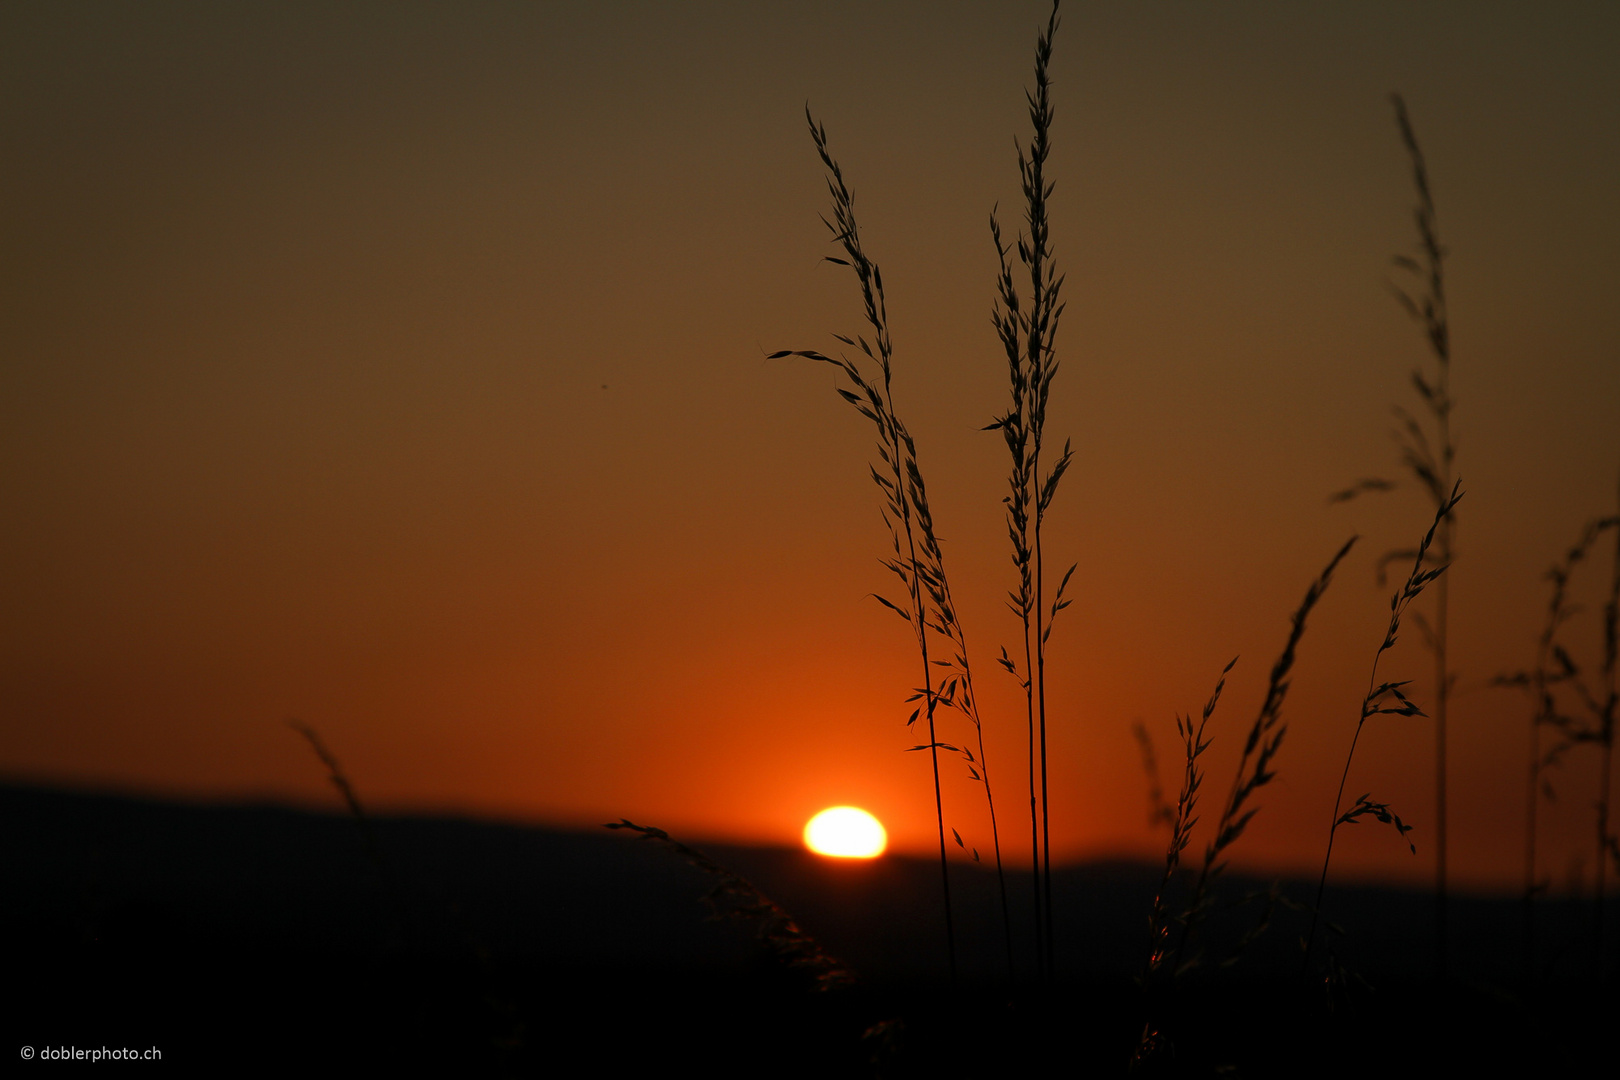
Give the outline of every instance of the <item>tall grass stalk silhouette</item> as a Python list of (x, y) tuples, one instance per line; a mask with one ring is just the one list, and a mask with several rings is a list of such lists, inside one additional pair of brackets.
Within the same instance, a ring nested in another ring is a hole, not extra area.
[(361, 833), (368, 857), (383, 883), (390, 904), (394, 907), (400, 942), (409, 943), (415, 936), (415, 925), (406, 896), (405, 884), (393, 861), (388, 858), (375, 824), (364, 808), (354, 786), (338, 759), (313, 727), (297, 719), (287, 719), (287, 726), (305, 740), (327, 771), (329, 781), (340, 795), (350, 816)]
[[(1524, 982), (1529, 986), (1535, 978), (1535, 899), (1547, 886), (1538, 876), (1539, 802), (1555, 796), (1548, 774), (1577, 743), (1597, 741), (1603, 748), (1604, 758), (1598, 805), (1598, 903), (1593, 934), (1601, 944), (1602, 904), (1605, 888), (1604, 861), (1611, 856), (1620, 862), (1607, 826), (1609, 799), (1607, 784), (1612, 765), (1615, 685), (1614, 680), (1616, 624), (1620, 619), (1620, 520), (1620, 514), (1588, 522), (1577, 542), (1543, 576), (1552, 584), (1546, 614), (1538, 639), (1533, 665), (1528, 669), (1494, 679), (1494, 685), (1520, 688), (1532, 702), (1528, 727), (1521, 944)], [(1570, 600), (1570, 588), (1577, 568), (1588, 559), (1606, 532), (1614, 530), (1617, 548), (1615, 566), (1603, 615), (1603, 690), (1600, 699), (1580, 692), (1580, 669), (1561, 639), (1561, 631), (1579, 609)], [(1560, 688), (1572, 688), (1593, 713), (1591, 724), (1566, 710), (1560, 700)], [(1544, 749), (1543, 732), (1549, 729), (1557, 734), (1551, 745)]]
[[(871, 466), (870, 473), (884, 500), (883, 518), (890, 534), (893, 557), (882, 560), (905, 589), (905, 606), (878, 595), (874, 598), (905, 620), (916, 638), (921, 662), (921, 683), (908, 701), (922, 701), (907, 721), (909, 727), (921, 716), (926, 720), (928, 742), (912, 749), (926, 749), (930, 755), (949, 963), (954, 980), (956, 969), (956, 949), (939, 766), (939, 749), (961, 751), (939, 741), (935, 714), (943, 700), (961, 704), (977, 715), (970, 678), (944, 679), (941, 686), (961, 693), (948, 699), (935, 689), (933, 667), (941, 665), (968, 671), (965, 643), (952, 659), (942, 661), (931, 655), (930, 630), (956, 644), (962, 641), (950, 595), (913, 438), (893, 407), (892, 347), (880, 268), (863, 249), (850, 190), (829, 148), (825, 129), (806, 108), (806, 119), (825, 172), (833, 207), (833, 220), (821, 219), (846, 257), (827, 256), (827, 261), (850, 267), (857, 278), (872, 339), (836, 334), (837, 339), (877, 365), (877, 379), (869, 379), (859, 363), (842, 354), (835, 359), (815, 350), (783, 350), (771, 354), (771, 359), (795, 356), (831, 365), (842, 371), (856, 389), (837, 388), (837, 393), (876, 426), (882, 470)], [(981, 746), (975, 775), (981, 778), (993, 811), (989, 774)], [(1001, 859), (997, 833), (996, 856), (999, 875)]]
[[(1177, 732), (1183, 747), (1183, 774), (1175, 808), (1165, 804), (1159, 791), (1156, 767), (1152, 765), (1151, 742), (1143, 725), (1136, 725), (1152, 783), (1155, 822), (1167, 820), (1172, 832), (1167, 846), (1164, 870), (1149, 912), (1149, 951), (1138, 984), (1145, 992), (1152, 992), (1172, 958), (1171, 925), (1179, 916), (1170, 905), (1170, 893), (1197, 820), (1196, 809), (1203, 778), (1197, 763), (1212, 743), (1204, 734), (1221, 696), (1227, 676), (1238, 661), (1235, 657), (1223, 670), (1196, 726), (1190, 716), (1176, 716)], [(1152, 1002), (1130, 1062), (1131, 1071), (1137, 1071), (1167, 1048), (1168, 1040), (1154, 1016)]]
[[(1425, 162), (1402, 95), (1390, 95), (1400, 135), (1410, 159), (1417, 202), (1413, 213), (1418, 236), (1418, 257), (1395, 256), (1395, 267), (1413, 277), (1419, 286), (1416, 296), (1391, 281), (1391, 290), (1404, 309), (1421, 325), (1435, 367), (1432, 376), (1420, 367), (1412, 371), (1410, 381), (1422, 400), (1433, 434), (1411, 412), (1397, 405), (1394, 410), (1399, 424), (1396, 435), (1403, 465), (1437, 509), (1445, 504), (1454, 485), (1453, 475), (1456, 451), (1452, 436), (1451, 349), (1444, 272), (1445, 251), (1438, 236), (1436, 213)], [(1447, 972), (1448, 850), (1448, 733), (1449, 701), (1454, 680), (1448, 660), (1449, 577), (1442, 577), (1436, 585), (1432, 624), (1414, 612), (1414, 619), (1431, 651), (1434, 663), (1436, 852), (1435, 875), (1436, 914), (1436, 973), (1443, 979)], [(1455, 561), (1455, 514), (1444, 514), (1429, 558), (1434, 564), (1449, 566)], [(1387, 479), (1369, 478), (1333, 495), (1329, 501), (1345, 501), (1363, 492), (1391, 490), (1395, 485)], [(1388, 551), (1378, 561), (1380, 585), (1387, 565), (1413, 557), (1411, 548)]]
[(1212, 737), (1206, 739), (1205, 732), (1225, 687), (1226, 677), (1237, 663), (1236, 657), (1224, 668), (1196, 726), (1189, 715), (1176, 717), (1177, 731), (1183, 745), (1183, 776), (1175, 808), (1164, 807), (1171, 815), (1171, 836), (1167, 846), (1164, 870), (1150, 910), (1150, 946), (1141, 981), (1145, 987), (1163, 970), (1170, 958), (1170, 929), (1173, 915), (1169, 902), (1169, 894), (1197, 821), (1196, 810), (1203, 777), (1197, 764), (1211, 744)]
[(1188, 951), (1195, 945), (1198, 928), (1207, 919), (1213, 902), (1211, 888), (1226, 868), (1227, 851), (1241, 837), (1260, 807), (1250, 804), (1259, 791), (1277, 777), (1272, 767), (1288, 728), (1281, 711), (1291, 684), (1290, 677), (1309, 614), (1327, 589), (1335, 570), (1358, 540), (1354, 536), (1341, 547), (1310, 586), (1292, 618), (1289, 638), (1270, 672), (1266, 694), (1245, 739), (1233, 784), (1222, 806), (1211, 841), (1206, 846), (1200, 869), (1181, 919), (1184, 928), (1171, 970), (1187, 971), (1201, 961), (1200, 953)]
[[(904, 587), (904, 605), (878, 595), (875, 599), (906, 621), (917, 641), (923, 679), (907, 702), (921, 701), (907, 721), (926, 720), (928, 741), (910, 749), (928, 751), (931, 762), (948, 952), (953, 979), (956, 971), (955, 934), (939, 764), (941, 750), (961, 756), (972, 779), (982, 786), (989, 814), (1009, 977), (1014, 975), (1011, 919), (999, 826), (966, 635), (954, 603), (913, 438), (894, 407), (891, 337), (880, 269), (862, 245), (851, 192), (828, 146), (826, 131), (806, 108), (806, 119), (826, 176), (834, 214), (822, 220), (844, 254), (827, 260), (850, 268), (857, 278), (870, 335), (833, 335), (865, 361), (808, 350), (780, 350), (770, 358), (794, 356), (838, 367), (854, 387), (836, 392), (877, 427), (880, 467), (869, 472), (881, 492), (893, 555), (882, 561)], [(1018, 241), (1019, 257), (1030, 273), (1031, 297), (1028, 312), (1023, 311), (994, 211), (990, 223), (1000, 265), (992, 319), (1007, 353), (1013, 396), (1012, 407), (985, 429), (1002, 431), (1013, 457), (1012, 493), (1004, 500), (1021, 583), (1011, 599), (1024, 627), (1025, 664), (1021, 678), (1026, 699), (1032, 859), (1038, 970), (1049, 975), (1052, 961), (1050, 836), (1045, 687), (1045, 649), (1056, 613), (1069, 605), (1063, 594), (1075, 568), (1071, 565), (1047, 608), (1040, 525), (1071, 459), (1069, 444), (1043, 477), (1040, 459), (1050, 385), (1058, 367), (1052, 348), (1062, 306), (1057, 300), (1062, 281), (1053, 269), (1046, 202), (1053, 188), (1044, 175), (1053, 116), (1048, 71), (1059, 6), (1055, 2), (1047, 26), (1037, 39), (1034, 92), (1026, 92), (1034, 133), (1028, 154), (1017, 150), (1029, 233)], [(937, 721), (940, 707), (959, 711), (972, 727), (978, 752), (941, 741)], [(1001, 663), (1018, 678), (1017, 663), (1002, 648)], [(956, 844), (966, 849), (958, 830), (951, 829)], [(933, 649), (930, 634), (943, 648)]]
[(338, 760), (313, 728), (299, 720), (289, 719), (287, 723), (288, 727), (305, 739), (328, 772), (328, 778), (342, 798), (351, 816), (362, 829), (371, 843), (375, 838), (371, 824), (354, 788)]
[[(1165, 867), (1149, 913), (1149, 948), (1139, 984), (1149, 995), (1148, 1016), (1129, 1062), (1133, 1073), (1174, 1048), (1156, 1015), (1155, 991), (1168, 980), (1168, 990), (1204, 961), (1197, 937), (1214, 906), (1213, 887), (1225, 870), (1227, 854), (1260, 808), (1250, 801), (1277, 776), (1272, 766), (1288, 729), (1282, 713), (1296, 656), (1309, 615), (1324, 594), (1334, 572), (1357, 541), (1353, 536), (1338, 550), (1310, 586), (1292, 617), (1289, 639), (1271, 669), (1265, 696), (1246, 737), (1232, 788), (1226, 798), (1185, 903), (1173, 905), (1169, 897), (1199, 819), (1196, 813), (1204, 776), (1198, 763), (1213, 741), (1205, 732), (1224, 691), (1226, 677), (1237, 663), (1236, 657), (1225, 666), (1196, 726), (1190, 716), (1176, 718), (1183, 749), (1182, 782), (1171, 817), (1171, 834), (1166, 848)], [(1263, 933), (1278, 897), (1274, 888), (1259, 923), (1241, 938), (1237, 947), (1239, 953)], [(1228, 967), (1238, 959), (1236, 952), (1221, 964)], [(1179, 939), (1172, 942), (1174, 924), (1181, 927)]]
[(1057, 274), (1052, 249), (1047, 201), (1054, 189), (1045, 172), (1054, 115), (1048, 72), (1053, 38), (1059, 22), (1057, 2), (1037, 43), (1033, 91), (1025, 91), (1033, 132), (1027, 154), (1021, 145), (1017, 150), (1027, 232), (1017, 237), (1017, 258), (1029, 276), (1029, 306), (1023, 307), (994, 209), (989, 222), (1000, 265), (992, 320), (1008, 361), (1011, 401), (1008, 410), (984, 429), (1001, 431), (1012, 459), (1008, 495), (1004, 500), (1018, 583), (1009, 605), (1022, 622), (1023, 668), (1003, 648), (999, 662), (1019, 681), (1025, 694), (1033, 886), (1038, 971), (1050, 978), (1054, 958), (1045, 659), (1054, 616), (1070, 603), (1063, 595), (1076, 567), (1068, 567), (1047, 610), (1042, 526), (1061, 479), (1073, 459), (1069, 442), (1043, 477), (1041, 459), (1050, 389), (1059, 366), (1053, 346), (1064, 305), (1059, 299), (1064, 277)]
[[(1426, 715), (1402, 690), (1411, 680), (1378, 683), (1378, 667), (1384, 656), (1397, 642), (1403, 615), (1427, 586), (1443, 576), (1447, 568), (1446, 564), (1425, 571), (1429, 549), (1434, 542), (1437, 530), (1461, 498), (1461, 491), (1455, 485), (1449, 497), (1437, 510), (1435, 518), (1416, 550), (1407, 580), (1391, 599), (1389, 621), (1384, 638), (1375, 654), (1356, 726), (1353, 733), (1337, 792), (1309, 931), (1306, 938), (1302, 971), (1308, 975), (1333, 847), (1338, 829), (1369, 817), (1394, 827), (1404, 840), (1411, 829), (1386, 803), (1373, 801), (1369, 793), (1359, 796), (1352, 807), (1342, 812), (1344, 793), (1359, 738), (1368, 720), (1377, 715), (1393, 715), (1409, 717)], [(1407, 841), (1414, 855), (1417, 848)]]
[(1147, 820), (1150, 829), (1165, 827), (1174, 831), (1178, 812), (1166, 802), (1154, 743), (1150, 732), (1142, 721), (1137, 720), (1132, 723), (1132, 732), (1137, 741), (1142, 761), (1142, 768), (1148, 784), (1149, 811)]
[(714, 878), (716, 882), (703, 899), (715, 919), (733, 919), (753, 924), (759, 938), (779, 961), (808, 975), (814, 990), (825, 991), (848, 986), (856, 981), (856, 975), (850, 968), (826, 952), (818, 940), (802, 928), (792, 916), (745, 878), (711, 859), (702, 852), (675, 839), (662, 829), (622, 820), (603, 826), (612, 830), (629, 830), (648, 840), (663, 845), (692, 865)]
[[(1600, 767), (1595, 813), (1596, 864), (1592, 940), (1593, 962), (1600, 976), (1603, 956), (1607, 871), (1611, 859), (1620, 869), (1620, 843), (1610, 830), (1613, 758), (1616, 719), (1620, 709), (1620, 692), (1616, 689), (1617, 640), (1620, 636), (1620, 514), (1589, 521), (1576, 543), (1544, 574), (1552, 589), (1532, 668), (1495, 679), (1495, 685), (1523, 688), (1532, 700), (1528, 747), (1522, 943), (1526, 983), (1534, 979), (1534, 900), (1543, 887), (1537, 876), (1538, 805), (1541, 799), (1554, 797), (1547, 771), (1579, 745), (1594, 745), (1599, 751)], [(1614, 533), (1615, 557), (1601, 615), (1601, 639), (1597, 686), (1592, 686), (1560, 634), (1579, 608), (1569, 600), (1574, 573), (1610, 531)], [(1543, 751), (1542, 734), (1545, 728), (1556, 733), (1552, 745)], [(1573, 708), (1564, 702), (1573, 697)]]
[[(1594, 711), (1597, 731), (1601, 746), (1601, 767), (1597, 819), (1597, 877), (1594, 913), (1594, 958), (1599, 979), (1603, 977), (1604, 937), (1604, 915), (1608, 858), (1612, 858), (1620, 873), (1620, 842), (1609, 829), (1611, 806), (1612, 780), (1616, 720), (1620, 709), (1620, 689), (1617, 685), (1617, 668), (1620, 664), (1620, 513), (1605, 522), (1614, 532), (1615, 547), (1609, 588), (1603, 611), (1603, 648), (1600, 679), (1600, 698)], [(1617, 510), (1620, 510), (1620, 487), (1617, 487)]]

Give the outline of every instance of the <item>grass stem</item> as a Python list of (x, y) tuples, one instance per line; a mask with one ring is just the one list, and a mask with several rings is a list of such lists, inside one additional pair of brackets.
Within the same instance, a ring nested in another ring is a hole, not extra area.
[[(1402, 618), (1409, 606), (1431, 582), (1442, 578), (1447, 568), (1445, 564), (1431, 570), (1424, 569), (1429, 550), (1435, 540), (1436, 533), (1462, 496), (1455, 485), (1450, 496), (1437, 510), (1434, 521), (1416, 549), (1412, 568), (1405, 583), (1391, 598), (1391, 613), (1385, 636), (1375, 654), (1368, 683), (1337, 791), (1310, 927), (1306, 940), (1302, 971), (1307, 977), (1336, 834), (1339, 826), (1354, 824), (1367, 815), (1393, 826), (1403, 838), (1411, 830), (1386, 803), (1371, 801), (1370, 793), (1359, 796), (1354, 807), (1341, 813), (1349, 773), (1360, 735), (1367, 721), (1377, 715), (1424, 716), (1422, 710), (1406, 696), (1402, 689), (1408, 681), (1377, 683), (1378, 666), (1383, 657), (1397, 642)], [(1414, 854), (1417, 849), (1408, 842)]]

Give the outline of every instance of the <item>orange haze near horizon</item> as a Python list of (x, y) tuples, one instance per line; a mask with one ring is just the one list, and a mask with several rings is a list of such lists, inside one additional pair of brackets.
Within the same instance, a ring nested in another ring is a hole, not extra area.
[[(828, 130), (889, 292), (898, 406), (916, 436), (986, 711), (988, 757), (1008, 859), (1028, 862), (1022, 706), (993, 656), (1016, 639), (1004, 521), (1005, 448), (981, 428), (1004, 407), (1006, 373), (988, 320), (995, 262), (985, 219), (996, 203), (1009, 232), (1020, 217), (1015, 157), (1041, 4), (10, 5), (0, 13), (2, 263), (0, 773), (11, 781), (333, 806), (322, 770), (285, 720), (316, 727), (371, 805), (586, 827), (624, 817), (685, 837), (792, 845), (815, 810), (845, 803), (872, 810), (901, 854), (936, 844), (928, 763), (904, 723), (918, 665), (905, 627), (867, 595), (888, 590), (869, 425), (835, 397), (829, 370), (765, 357), (862, 330), (856, 290), (845, 269), (824, 263), (826, 191), (802, 115), (806, 100)], [(1045, 529), (1050, 564), (1079, 564), (1049, 658), (1054, 854), (1162, 858), (1132, 721), (1151, 730), (1170, 797), (1179, 776), (1173, 716), (1199, 710), (1226, 661), (1239, 656), (1214, 722), (1204, 799), (1210, 820), (1303, 590), (1346, 537), (1363, 536), (1310, 621), (1285, 711), (1290, 733), (1238, 864), (1303, 873), (1319, 863), (1337, 780), (1389, 602), (1372, 569), (1380, 552), (1416, 543), (1430, 516), (1413, 488), (1330, 506), (1326, 495), (1363, 476), (1398, 475), (1390, 406), (1419, 407), (1408, 378), (1425, 345), (1385, 287), (1391, 256), (1413, 249), (1411, 177), (1386, 96), (1403, 91), (1428, 160), (1448, 260), (1462, 501), (1453, 581), (1452, 865), (1464, 887), (1513, 889), (1520, 877), (1528, 706), (1491, 678), (1530, 664), (1548, 592), (1540, 576), (1594, 517), (1615, 511), (1620, 459), (1620, 10), (1601, 5), (1084, 5), (1066, 11), (1055, 49), (1054, 242), (1068, 283), (1048, 437), (1073, 436), (1076, 458)], [(1425, 720), (1383, 716), (1364, 734), (1346, 795), (1369, 791), (1415, 825), (1416, 858), (1382, 825), (1342, 833), (1334, 863), (1346, 875), (1424, 883), (1433, 872), (1432, 728)], [(1554, 777), (1561, 799), (1544, 810), (1544, 870), (1561, 890), (1589, 879), (1596, 755), (1581, 750)], [(946, 821), (988, 860), (991, 830), (979, 790), (955, 761), (944, 764)], [(1606, 554), (1582, 570), (1571, 637), (1593, 662)], [(1411, 628), (1381, 672), (1431, 700), (1431, 665)]]

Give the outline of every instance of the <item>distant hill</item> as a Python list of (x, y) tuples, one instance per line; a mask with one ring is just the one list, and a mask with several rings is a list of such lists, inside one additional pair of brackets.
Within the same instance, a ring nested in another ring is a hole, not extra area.
[[(806, 1025), (827, 1027), (791, 974), (778, 971), (741, 923), (708, 921), (701, 899), (714, 881), (659, 845), (622, 832), (581, 833), (443, 818), (386, 816), (365, 829), (348, 817), (265, 806), (202, 806), (7, 785), (0, 788), (0, 880), (7, 950), (29, 999), (15, 1017), (19, 1043), (170, 1042), (170, 1061), (199, 1047), (254, 1046), (270, 1060), (293, 1060), (313, 1048), (369, 1061), (473, 1053), (482, 1067), (523, 1069), (547, 1040), (594, 1033), (606, 1054), (628, 1054), (641, 1040), (609, 1037), (622, 1027), (691, 1038), (724, 1055), (785, 1038), (817, 1046)], [(872, 862), (828, 861), (801, 851), (692, 843), (773, 898), (863, 979), (863, 987), (831, 1009), (881, 1009), (895, 995), (938, 992), (946, 969), (936, 862), (889, 856)], [(1157, 867), (1114, 863), (1066, 868), (1057, 875), (1060, 969), (1067, 982), (1121, 998), (1142, 962)], [(1430, 900), (1403, 890), (1337, 886), (1326, 915), (1345, 930), (1341, 954), (1371, 984), (1421, 982), (1432, 958)], [(1461, 981), (1511, 988), (1518, 980), (1520, 909), (1515, 900), (1459, 898), (1454, 906), (1456, 972)], [(953, 867), (962, 970), (976, 993), (1007, 996), (995, 876), (980, 867)], [(1268, 932), (1231, 968), (1235, 980), (1296, 978), (1304, 914), (1276, 904)], [(1578, 975), (1588, 907), (1544, 902), (1539, 929), (1551, 975)], [(1228, 879), (1210, 965), (1260, 916), (1269, 882)], [(1027, 950), (1026, 883), (1010, 881), (1020, 957)], [(1310, 887), (1284, 882), (1283, 895), (1309, 900)], [(806, 1070), (832, 1066), (808, 1052)], [(541, 1039), (536, 1015), (556, 1022)]]

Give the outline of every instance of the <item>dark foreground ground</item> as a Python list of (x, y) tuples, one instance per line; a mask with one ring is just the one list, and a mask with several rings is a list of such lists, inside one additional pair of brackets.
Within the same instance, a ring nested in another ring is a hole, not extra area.
[[(263, 807), (192, 807), (8, 786), (0, 789), (0, 895), (11, 1048), (160, 1048), (163, 1062), (98, 1066), (223, 1075), (309, 1071), (378, 1074), (412, 1065), (446, 1075), (662, 1075), (687, 1062), (706, 1072), (782, 1076), (997, 1076), (1050, 1067), (1072, 1074), (1120, 1075), (1149, 1017), (1174, 1046), (1150, 1070), (1161, 1075), (1302, 1076), (1498, 1073), (1522, 1076), (1609, 1075), (1614, 1067), (1617, 994), (1594, 983), (1584, 945), (1591, 907), (1550, 901), (1540, 907), (1535, 981), (1525, 982), (1517, 903), (1466, 897), (1455, 902), (1452, 978), (1442, 985), (1432, 977), (1432, 909), (1426, 896), (1366, 888), (1330, 891), (1328, 916), (1345, 929), (1337, 950), (1359, 977), (1334, 996), (1299, 978), (1300, 912), (1275, 905), (1268, 933), (1225, 970), (1217, 963), (1262, 913), (1267, 884), (1232, 880), (1206, 965), (1175, 996), (1149, 1000), (1137, 987), (1155, 870), (1127, 865), (1072, 868), (1059, 879), (1060, 979), (1039, 993), (1024, 970), (1009, 989), (992, 877), (966, 868), (957, 879), (961, 975), (954, 991), (945, 970), (935, 865), (907, 860), (831, 864), (797, 851), (706, 848), (774, 898), (860, 976), (855, 986), (816, 994), (803, 973), (782, 967), (741, 923), (707, 921), (700, 898), (713, 882), (665, 849), (620, 833), (576, 834), (447, 820), (385, 818), (366, 831), (349, 819)], [(63, 1068), (35, 1057), (28, 1070)]]

